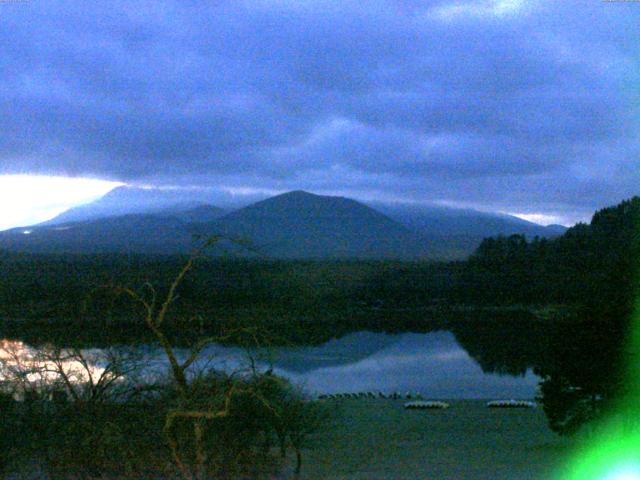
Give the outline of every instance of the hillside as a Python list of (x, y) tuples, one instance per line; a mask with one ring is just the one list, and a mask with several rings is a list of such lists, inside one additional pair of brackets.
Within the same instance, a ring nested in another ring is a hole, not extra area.
[(227, 241), (211, 251), (215, 255), (230, 252), (240, 256), (257, 254), (278, 258), (332, 258), (405, 259), (426, 258), (429, 254), (427, 243), (417, 235), (401, 225), (367, 206), (346, 198), (320, 196), (298, 191), (276, 196), (218, 218), (222, 210), (208, 205), (180, 211), (176, 206), (152, 213), (123, 215), (52, 225), (48, 223), (26, 228), (15, 229), (0, 233), (0, 249), (41, 253), (139, 253), (162, 254), (187, 253), (194, 248), (194, 235), (207, 236), (218, 234), (244, 241), (251, 247), (247, 250)]
[[(58, 225), (135, 214), (177, 214), (198, 208), (209, 203), (204, 201), (199, 193), (181, 190), (164, 190), (122, 186), (116, 188), (97, 200), (87, 204), (72, 208), (42, 224), (45, 225)], [(224, 209), (218, 209), (216, 217), (225, 213)]]
[(421, 237), (397, 222), (369, 207), (348, 198), (316, 195), (301, 191), (294, 191), (267, 199), (231, 213), (217, 220), (195, 228), (194, 232), (204, 235), (219, 234), (247, 241), (261, 254), (283, 258), (398, 258), (407, 259), (428, 257), (429, 253), (426, 243)]
[(125, 215), (60, 225), (42, 225), (0, 232), (0, 248), (12, 251), (20, 251), (34, 253), (134, 253), (171, 254), (188, 252), (193, 246), (193, 242), (184, 222), (176, 218), (151, 215)]
[(459, 258), (468, 256), (478, 247), (484, 238), (500, 235), (522, 234), (531, 239), (537, 236), (551, 238), (561, 235), (566, 231), (566, 227), (559, 225), (544, 226), (509, 215), (435, 205), (382, 204), (372, 203), (373, 207), (427, 239), (432, 246), (444, 256), (453, 256)]

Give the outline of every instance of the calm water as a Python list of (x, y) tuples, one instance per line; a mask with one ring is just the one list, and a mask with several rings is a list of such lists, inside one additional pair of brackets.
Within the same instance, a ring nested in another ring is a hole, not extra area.
[[(535, 397), (538, 378), (518, 361), (515, 370), (508, 363), (518, 355), (511, 354), (497, 362), (486, 362), (487, 358), (492, 359), (486, 346), (496, 343), (491, 337), (478, 345), (471, 344), (458, 332), (438, 331), (428, 333), (400, 333), (396, 334), (363, 332), (356, 332), (317, 346), (275, 348), (265, 352), (248, 352), (237, 347), (212, 345), (202, 352), (201, 359), (191, 367), (194, 371), (212, 368), (234, 371), (246, 368), (253, 361), (255, 366), (261, 370), (270, 368), (303, 388), (310, 394), (359, 392), (363, 391), (400, 392), (421, 392), (426, 398), (441, 399), (506, 398), (529, 399)], [(147, 374), (163, 374), (167, 367), (163, 354), (153, 346), (138, 347), (143, 353)], [(484, 370), (459, 342), (458, 337), (483, 363)], [(177, 350), (178, 356), (184, 359), (188, 354), (188, 350)], [(516, 371), (522, 374), (491, 373), (496, 371)], [(511, 352), (523, 350), (511, 344)], [(98, 350), (86, 350), (88, 358)]]
[[(425, 397), (446, 399), (495, 398), (517, 398), (530, 399), (535, 397), (538, 378), (528, 369), (524, 375), (510, 375), (484, 372), (478, 363), (461, 347), (452, 333), (443, 331), (428, 333), (410, 333), (392, 334), (365, 332), (356, 332), (318, 346), (278, 348), (272, 350), (267, 354), (255, 354), (259, 368), (273, 368), (274, 372), (288, 378), (312, 394), (370, 391), (395, 392), (421, 392)], [(230, 370), (237, 369), (246, 364), (249, 354), (237, 348), (213, 346), (202, 353), (209, 365)]]

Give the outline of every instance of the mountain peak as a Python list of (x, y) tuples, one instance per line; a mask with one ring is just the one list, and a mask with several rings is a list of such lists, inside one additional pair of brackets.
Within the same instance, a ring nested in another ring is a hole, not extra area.
[(420, 237), (381, 213), (357, 201), (342, 197), (318, 195), (304, 191), (295, 190), (261, 201), (231, 213), (208, 225), (202, 225), (197, 232), (203, 235), (219, 234), (232, 238), (250, 240), (254, 248), (270, 255), (283, 258), (423, 258), (428, 255), (426, 246)]
[(305, 197), (303, 196), (313, 197), (317, 197), (321, 196), (304, 190), (291, 190), (293, 191), (286, 192), (275, 197), (274, 198), (278, 197), (278, 196), (282, 197), (283, 196), (300, 196)]
[(344, 199), (344, 197), (331, 196), (327, 195), (322, 195), (313, 193), (303, 190), (295, 190), (287, 192), (275, 196), (266, 200), (286, 199), (309, 200), (327, 200)]
[(384, 217), (381, 213), (355, 200), (343, 197), (320, 195), (300, 190), (288, 192), (263, 200), (231, 213), (230, 216), (264, 216), (271, 217), (275, 216), (301, 219), (315, 217), (348, 217), (359, 216), (363, 218)]

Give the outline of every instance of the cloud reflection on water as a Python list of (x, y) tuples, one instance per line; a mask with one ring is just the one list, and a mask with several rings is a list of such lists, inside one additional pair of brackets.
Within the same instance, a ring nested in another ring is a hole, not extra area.
[(389, 335), (367, 333), (361, 337), (362, 341), (381, 335), (388, 337), (390, 344), (367, 356), (341, 365), (322, 366), (306, 372), (297, 373), (276, 367), (278, 372), (305, 386), (309, 391), (330, 393), (378, 390), (386, 392), (397, 391), (418, 391), (431, 398), (491, 398), (496, 397), (531, 398), (535, 396), (538, 378), (529, 371), (524, 377), (504, 376), (484, 373), (478, 364), (457, 344), (453, 335), (447, 331), (434, 333)]

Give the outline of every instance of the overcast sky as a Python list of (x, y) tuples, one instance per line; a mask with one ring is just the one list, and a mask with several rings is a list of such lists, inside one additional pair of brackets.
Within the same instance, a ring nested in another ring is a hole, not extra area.
[(0, 0), (0, 174), (41, 174), (92, 178), (137, 185), (200, 186), (250, 192), (299, 189), (348, 195), (356, 198), (432, 202), (522, 214), (567, 223), (588, 218), (593, 210), (640, 193), (640, 2), (549, 0), (334, 0), (84, 1)]

